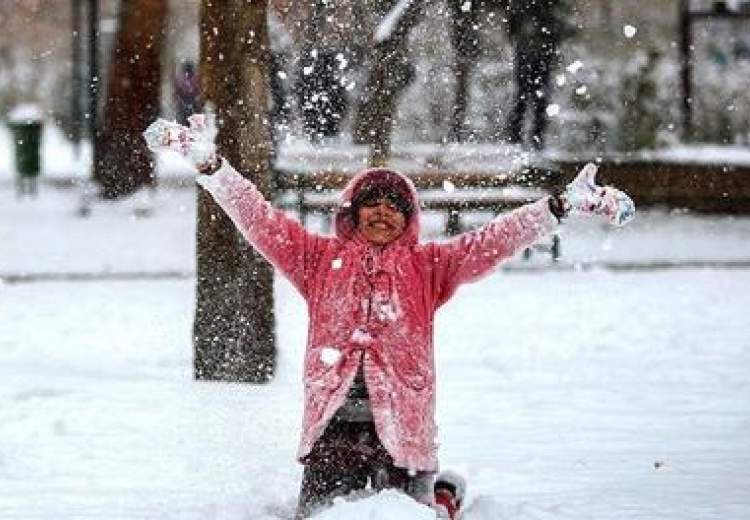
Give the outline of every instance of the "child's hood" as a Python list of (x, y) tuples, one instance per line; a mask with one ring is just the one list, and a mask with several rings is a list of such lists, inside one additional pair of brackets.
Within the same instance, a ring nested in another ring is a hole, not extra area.
[(408, 200), (412, 206), (413, 210), (403, 234), (396, 242), (402, 244), (412, 244), (417, 242), (420, 228), (419, 221), (419, 203), (416, 189), (412, 181), (402, 174), (393, 170), (382, 168), (370, 168), (359, 173), (351, 179), (341, 193), (339, 205), (335, 214), (335, 230), (338, 237), (343, 240), (349, 240), (354, 238), (356, 229), (352, 207), (351, 203), (360, 191), (373, 185), (384, 186)]

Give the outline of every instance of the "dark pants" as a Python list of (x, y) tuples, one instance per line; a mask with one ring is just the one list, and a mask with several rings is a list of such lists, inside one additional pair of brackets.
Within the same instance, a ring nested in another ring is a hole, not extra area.
[(331, 504), (335, 497), (346, 495), (354, 491), (371, 488), (377, 491), (387, 488), (401, 489), (416, 500), (425, 503), (431, 503), (433, 494), (432, 488), (433, 472), (410, 472), (406, 469), (394, 466), (393, 460), (378, 438), (373, 422), (356, 422), (344, 421), (335, 415), (322, 436), (316, 443), (310, 453), (302, 461), (305, 466), (302, 481), (296, 518), (301, 519), (307, 518), (319, 510)]
[(543, 148), (547, 119), (546, 110), (549, 102), (551, 67), (552, 56), (547, 53), (530, 52), (521, 50), (516, 52), (514, 59), (514, 74), (516, 87), (515, 100), (508, 126), (508, 136), (511, 143), (523, 143), (523, 122), (528, 106), (533, 107), (533, 112), (531, 145), (537, 149)]

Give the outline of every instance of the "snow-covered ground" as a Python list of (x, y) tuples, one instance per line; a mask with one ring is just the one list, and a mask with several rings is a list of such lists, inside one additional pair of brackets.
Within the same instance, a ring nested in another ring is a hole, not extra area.
[[(539, 519), (581, 518), (634, 519), (638, 518), (743, 520), (750, 515), (750, 394), (748, 322), (750, 271), (685, 271), (612, 274), (607, 271), (521, 274), (500, 273), (464, 290), (438, 317), (436, 335), (439, 382), (438, 409), (442, 464), (462, 471), (470, 481), (470, 498), (493, 515), (474, 518)], [(190, 378), (193, 281), (51, 282), (4, 285), (0, 291), (0, 381), (0, 518), (94, 518), (257, 519), (291, 511), (301, 470), (294, 461), (301, 402), (300, 367), (306, 320), (302, 301), (287, 283), (278, 280), (276, 294), (280, 364), (277, 379), (267, 387), (197, 383)]]
[[(571, 221), (562, 231), (563, 268), (553, 268), (542, 254), (528, 263), (520, 259), (477, 284), (465, 287), (437, 317), (438, 411), (442, 465), (459, 470), (469, 478), (469, 519), (689, 519), (744, 520), (750, 517), (750, 333), (750, 219), (651, 211), (640, 213), (633, 225), (617, 231), (598, 222)], [(80, 194), (43, 186), (38, 199), (18, 201), (8, 183), (0, 186), (0, 324), (0, 519), (262, 519), (288, 516), (296, 497), (301, 470), (294, 460), (301, 409), (301, 359), (306, 329), (305, 305), (287, 282), (278, 278), (275, 289), (280, 360), (277, 378), (264, 387), (192, 381), (190, 331), (193, 308), (195, 190), (157, 190), (152, 217), (137, 217), (138, 196), (118, 203), (96, 203), (88, 220), (76, 216)], [(415, 519), (423, 513), (387, 494), (371, 500), (380, 513), (369, 513), (366, 504), (341, 508), (331, 518)], [(426, 236), (436, 236), (443, 223), (435, 216), (426, 219)]]

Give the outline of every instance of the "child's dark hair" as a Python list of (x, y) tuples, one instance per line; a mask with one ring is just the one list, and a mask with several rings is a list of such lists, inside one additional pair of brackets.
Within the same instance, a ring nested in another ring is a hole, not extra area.
[(374, 184), (361, 188), (351, 202), (351, 207), (352, 215), (355, 225), (358, 224), (358, 213), (360, 208), (374, 202), (382, 200), (386, 200), (395, 207), (403, 214), (406, 220), (409, 220), (414, 210), (412, 202), (401, 194), (398, 190), (391, 186), (380, 184)]

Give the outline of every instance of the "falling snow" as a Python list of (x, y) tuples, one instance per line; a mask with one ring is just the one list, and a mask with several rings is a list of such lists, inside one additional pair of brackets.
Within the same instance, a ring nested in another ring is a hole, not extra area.
[(320, 358), (323, 363), (328, 366), (332, 366), (338, 362), (342, 355), (341, 350), (331, 347), (325, 347), (321, 349)]
[(570, 64), (566, 67), (566, 69), (569, 73), (574, 74), (575, 74), (580, 71), (583, 67), (584, 66), (583, 62), (579, 60), (575, 60)]
[[(116, 201), (97, 200), (91, 177), (92, 150), (86, 136), (74, 151), (71, 144), (72, 39), (67, 17), (37, 1), (0, 10), (7, 34), (0, 44), (6, 70), (0, 76), (0, 119), (10, 123), (44, 122), (41, 189), (38, 199), (18, 200), (14, 195), (16, 138), (0, 120), (0, 294), (0, 518), (148, 518), (277, 520), (292, 517), (301, 473), (295, 454), (305, 376), (302, 371), (308, 322), (306, 301), (279, 275), (273, 287), (279, 350), (277, 377), (266, 386), (195, 383), (191, 332), (196, 283), (194, 173), (172, 156), (155, 155), (157, 186)], [(557, 263), (536, 249), (461, 292), (436, 318), (434, 345), (441, 466), (456, 468), (470, 479), (464, 520), (555, 520), (565, 518), (742, 520), (750, 517), (748, 436), (750, 355), (746, 311), (750, 306), (750, 219), (743, 215), (724, 216), (671, 208), (644, 210), (630, 228), (616, 230), (571, 216), (560, 229), (563, 256)], [(507, 9), (461, 0), (433, 5), (408, 36), (405, 68), (409, 80), (397, 100), (387, 165), (416, 174), (437, 168), (457, 175), (437, 182), (429, 194), (456, 201), (468, 193), (459, 174), (485, 172), (490, 180), (535, 182), (530, 172), (559, 160), (713, 165), (717, 171), (750, 167), (749, 43), (741, 25), (727, 19), (697, 23), (693, 36), (691, 113), (696, 136), (688, 138), (683, 127), (679, 17), (650, 3), (613, 2), (612, 17), (576, 1), (565, 19), (574, 34), (563, 39), (544, 83), (538, 77), (525, 95), (548, 119), (543, 150), (529, 143), (506, 144), (505, 127), (514, 110), (514, 50)], [(354, 173), (371, 163), (368, 144), (356, 144), (352, 134), (362, 97), (370, 93), (368, 52), (395, 36), (415, 0), (395, 0), (381, 17), (340, 16), (341, 1), (323, 0), (322, 28), (307, 32), (308, 19), (295, 20), (295, 5), (270, 25), (269, 72), (277, 115), (259, 116), (273, 131), (273, 172), (294, 172), (295, 181), (320, 172)], [(341, 499), (318, 520), (435, 520), (434, 512), (388, 490), (353, 504)], [(168, 2), (172, 8), (162, 78), (171, 81), (181, 58), (198, 59), (198, 2)], [(452, 18), (466, 15), (465, 41), (480, 41), (479, 58), (470, 62), (465, 128), (449, 136), (458, 103)], [(83, 79), (82, 105), (94, 87), (105, 109), (108, 85), (126, 85), (110, 81), (110, 45), (117, 35), (115, 19), (108, 13), (102, 17), (101, 75)], [(342, 121), (335, 135), (304, 134), (299, 111), (305, 109), (319, 121)], [(377, 333), (363, 328), (341, 330), (341, 345), (377, 348)], [(424, 238), (445, 240), (445, 215), (434, 212), (420, 219)], [(633, 151), (622, 144), (638, 125), (654, 120), (652, 140)], [(363, 310), (388, 321), (399, 316), (394, 306), (363, 299)], [(13, 28), (17, 14), (38, 13), (61, 23)], [(319, 362), (331, 368), (341, 361), (340, 344), (319, 348)], [(329, 215), (313, 214), (307, 224), (322, 235), (333, 231)], [(320, 177), (311, 176), (311, 196), (332, 197)], [(461, 226), (472, 227), (493, 215), (461, 213)], [(127, 57), (129, 64), (142, 64), (151, 40)], [(164, 96), (162, 118), (175, 118), (174, 100)], [(482, 188), (472, 194), (514, 194), (517, 188)], [(543, 36), (554, 34), (555, 24), (539, 23), (533, 29)], [(249, 29), (240, 39), (250, 43), (267, 33)], [(104, 114), (84, 112), (81, 119), (105, 124)], [(230, 41), (228, 32), (207, 26), (208, 34)], [(545, 190), (522, 187), (521, 195), (541, 197)], [(87, 203), (92, 213), (87, 220), (73, 214)], [(329, 266), (341, 276), (342, 258), (333, 258)], [(216, 148), (192, 147), (204, 159)], [(718, 195), (726, 203), (741, 185)], [(226, 109), (248, 105), (237, 96)], [(216, 53), (214, 60), (232, 60), (231, 54)], [(316, 86), (300, 96), (300, 85)], [(743, 3), (730, 0), (728, 13)], [(362, 41), (347, 41), (353, 31)]]
[(391, 36), (397, 25), (411, 4), (413, 0), (399, 0), (398, 2), (381, 21), (376, 30), (375, 37), (375, 41), (379, 43), (388, 40)]

